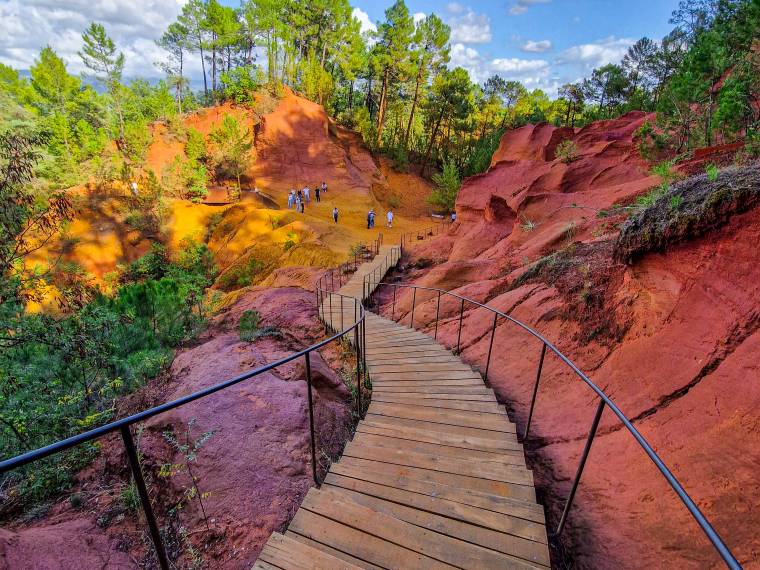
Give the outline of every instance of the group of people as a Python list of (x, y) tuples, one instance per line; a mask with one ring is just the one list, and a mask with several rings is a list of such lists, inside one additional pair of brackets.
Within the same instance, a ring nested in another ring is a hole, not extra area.
[[(304, 213), (306, 204), (311, 202), (311, 191), (308, 185), (299, 190), (291, 189), (288, 194), (287, 202), (289, 210), (295, 208), (296, 212)], [(327, 193), (327, 184), (323, 181), (320, 186), (315, 184), (314, 191), (315, 202), (320, 202), (323, 194)], [(372, 208), (367, 215), (367, 228), (371, 229), (375, 227), (375, 212)], [(394, 214), (392, 210), (388, 210), (386, 217), (386, 224), (388, 228), (392, 228)], [(334, 223), (338, 224), (339, 214), (339, 210), (337, 206), (333, 208), (332, 215)]]
[[(374, 209), (370, 209), (367, 215), (367, 229), (371, 229), (375, 227), (375, 219), (376, 215)], [(388, 210), (386, 214), (386, 225), (388, 228), (392, 228), (392, 226), (394, 215), (392, 210)]]
[[(300, 213), (304, 213), (306, 203), (311, 203), (311, 191), (308, 185), (301, 189), (297, 190), (293, 189), (290, 190), (288, 196), (288, 208), (291, 209), (295, 207), (295, 210)], [(321, 202), (321, 195), (327, 192), (327, 184), (323, 181), (321, 185), (315, 185), (314, 194), (316, 202)]]

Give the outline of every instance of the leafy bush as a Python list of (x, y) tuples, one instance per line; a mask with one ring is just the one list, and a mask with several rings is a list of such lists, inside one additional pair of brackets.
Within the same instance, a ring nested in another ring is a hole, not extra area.
[(241, 316), (238, 327), (240, 340), (248, 342), (255, 338), (255, 334), (258, 330), (260, 322), (260, 312), (253, 310), (246, 310)]
[(138, 164), (142, 164), (145, 158), (147, 150), (151, 142), (151, 135), (146, 123), (142, 121), (134, 121), (126, 124), (124, 133), (123, 150), (125, 155), (131, 160)]
[(453, 161), (449, 161), (445, 164), (442, 172), (434, 174), (432, 178), (435, 187), (428, 200), (431, 204), (448, 212), (453, 210), (458, 192), (461, 184), (458, 169)]
[(260, 87), (264, 80), (263, 72), (258, 68), (254, 66), (247, 65), (235, 68), (220, 75), (220, 79), (225, 99), (230, 100), (242, 104), (250, 104), (254, 102), (254, 95), (256, 90)]
[(578, 159), (578, 151), (576, 143), (570, 139), (565, 139), (558, 144), (555, 150), (555, 158), (561, 160), (563, 163), (568, 164)]
[(708, 163), (705, 168), (705, 172), (707, 175), (709, 180), (714, 182), (718, 178), (719, 171), (718, 167), (713, 163)]
[(207, 158), (208, 152), (204, 135), (194, 128), (189, 128), (187, 131), (187, 138), (184, 149), (186, 157), (192, 161), (202, 161)]
[(264, 268), (264, 264), (260, 261), (254, 258), (250, 258), (245, 262), (231, 267), (219, 276), (217, 283), (220, 288), (227, 291), (237, 288), (244, 287), (252, 284), (256, 276), (262, 272)]

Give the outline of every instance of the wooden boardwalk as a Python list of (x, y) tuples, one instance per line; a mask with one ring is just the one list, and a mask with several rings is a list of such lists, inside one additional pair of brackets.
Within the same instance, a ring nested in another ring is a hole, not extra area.
[[(430, 337), (373, 314), (366, 315), (366, 359), (372, 383), (371, 401), (365, 418), (359, 422), (354, 439), (348, 443), (340, 461), (332, 465), (321, 488), (311, 488), (285, 534), (274, 533), (267, 543), (254, 567), (258, 569), (429, 568), (547, 568), (550, 564), (543, 509), (536, 503), (532, 473), (526, 468), (522, 449), (516, 438), (515, 428), (489, 388), (484, 385), (481, 376)], [(373, 272), (382, 277), (399, 252), (385, 245), (374, 260), (363, 265), (339, 293), (361, 299), (363, 275)], [(353, 323), (353, 305), (342, 312), (334, 309), (326, 318)]]

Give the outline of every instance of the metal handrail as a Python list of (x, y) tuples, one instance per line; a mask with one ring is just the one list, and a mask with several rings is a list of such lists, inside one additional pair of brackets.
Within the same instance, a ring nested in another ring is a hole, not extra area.
[(729, 568), (740, 570), (741, 566), (710, 523), (663, 461), (628, 418), (604, 391), (600, 388), (551, 342), (533, 328), (507, 314), (485, 304), (442, 289), (408, 284), (377, 282), (373, 291), (382, 286), (394, 287), (392, 315), (394, 321), (396, 293), (398, 287), (413, 289), (413, 298), (410, 316), (410, 325), (413, 329), (414, 310), (417, 289), (438, 293), (435, 328), (435, 338), (437, 338), (438, 324), (440, 317), (440, 299), (443, 294), (460, 300), (460, 309), (456, 353), (460, 352), (463, 315), (465, 302), (490, 311), (494, 314), (484, 380), (487, 381), (494, 338), (498, 318), (502, 318), (516, 325), (540, 341), (542, 345), (527, 424), (523, 437), (523, 442), (528, 438), (531, 419), (533, 415), (543, 364), (547, 349), (553, 353), (581, 379), (600, 399), (590, 428), (573, 483), (554, 536), (560, 535), (564, 529), (604, 408), (608, 407), (617, 417), (661, 473)]
[[(353, 331), (357, 362), (365, 362), (363, 351), (364, 345), (359, 336), (364, 334), (365, 310), (360, 301), (352, 297), (348, 297), (354, 304), (355, 321), (331, 336), (298, 352), (215, 385), (160, 405), (148, 409), (88, 431), (0, 462), (0, 475), (7, 472), (114, 432), (120, 432), (154, 546), (159, 564), (162, 570), (169, 570), (169, 563), (145, 483), (131, 431), (132, 425), (189, 403), (203, 398), (300, 358), (305, 358), (310, 434), (312, 473), (315, 484), (319, 486), (316, 464), (316, 442), (314, 425), (311, 370), (310, 357), (311, 353), (347, 335)], [(357, 376), (357, 406), (361, 408), (361, 387)], [(330, 296), (346, 297), (338, 293), (330, 292)], [(356, 369), (367, 368), (358, 364)]]
[[(441, 221), (441, 222), (432, 225), (420, 230), (403, 233), (400, 237), (400, 245), (402, 250), (407, 242), (411, 242), (413, 237), (417, 240), (421, 240), (426, 237), (431, 237), (440, 234), (444, 229), (448, 222)], [(450, 225), (449, 221), (448, 225)]]
[[(362, 257), (360, 260), (358, 249), (354, 251), (353, 258), (341, 264), (337, 267), (331, 267), (314, 283), (315, 291), (319, 289), (326, 290), (335, 291), (335, 276), (337, 272), (338, 288), (344, 284), (344, 276), (348, 273), (354, 273), (362, 262), (366, 261), (366, 256), (365, 252), (368, 253), (371, 259), (379, 253), (379, 248), (383, 241), (383, 234), (379, 233), (377, 238), (369, 243), (364, 243), (360, 244), (362, 249)], [(328, 279), (330, 282), (330, 288), (326, 287)]]

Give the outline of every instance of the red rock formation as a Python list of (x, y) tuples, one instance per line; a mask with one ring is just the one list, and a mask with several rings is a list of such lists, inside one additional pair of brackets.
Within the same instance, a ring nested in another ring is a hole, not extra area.
[[(552, 340), (614, 399), (661, 456), (747, 568), (760, 566), (760, 512), (757, 508), (760, 422), (757, 353), (760, 348), (760, 275), (756, 245), (760, 239), (760, 210), (737, 215), (719, 231), (671, 248), (666, 254), (647, 254), (630, 266), (615, 264), (609, 253), (621, 216), (605, 216), (615, 204), (628, 203), (657, 183), (637, 154), (632, 136), (647, 115), (630, 113), (616, 120), (594, 123), (574, 133), (544, 125), (523, 127), (505, 135), (487, 173), (465, 180), (457, 202), (458, 219), (449, 234), (413, 249), (411, 268), (426, 258), (440, 263), (429, 270), (410, 270), (408, 278), (424, 285), (449, 289), (512, 314)], [(603, 418), (562, 543), (578, 567), (611, 568), (690, 568), (719, 566), (719, 557), (641, 449), (608, 411)], [(556, 524), (574, 473), (597, 402), (590, 391), (551, 355), (546, 362), (527, 449), (551, 520)], [(524, 429), (541, 343), (513, 325), (499, 321), (488, 378), (520, 427)], [(482, 309), (465, 310), (462, 333), (464, 359), (483, 366), (488, 350), (493, 316)], [(455, 346), (459, 323), (459, 301), (443, 298), (438, 339)], [(436, 312), (436, 297), (418, 293), (414, 321), (432, 326)], [(558, 138), (571, 137), (578, 146), (579, 158), (568, 165), (552, 158)], [(545, 262), (538, 277), (515, 281), (525, 272), (528, 262), (561, 249), (562, 254)], [(410, 312), (410, 294), (397, 297), (396, 315)]]

